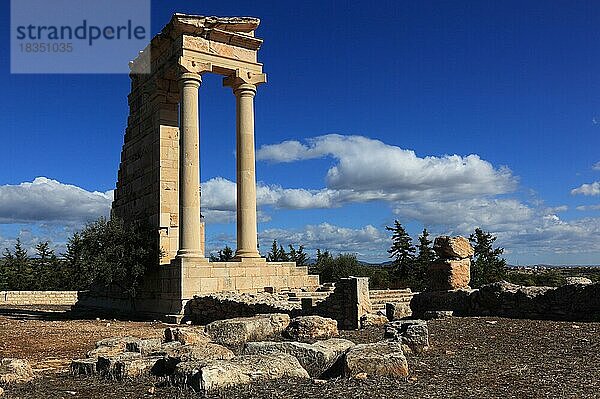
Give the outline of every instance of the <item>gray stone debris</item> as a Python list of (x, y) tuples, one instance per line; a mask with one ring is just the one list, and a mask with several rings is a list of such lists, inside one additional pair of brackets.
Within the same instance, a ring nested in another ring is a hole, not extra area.
[(141, 339), (129, 342), (126, 345), (126, 352), (138, 352), (145, 356), (153, 352), (160, 350), (162, 342), (161, 338), (153, 338), (149, 339)]
[(122, 380), (126, 378), (133, 378), (150, 374), (155, 366), (163, 357), (151, 357), (133, 358), (131, 359), (123, 357), (114, 362), (111, 377), (112, 377), (118, 380)]
[(454, 313), (452, 310), (435, 310), (433, 311), (425, 311), (424, 314), (424, 319), (426, 320), (437, 319), (441, 319), (451, 317), (453, 317)]
[(348, 340), (336, 338), (332, 338), (324, 341), (319, 341), (313, 344), (302, 343), (298, 342), (253, 342), (247, 343), (244, 349), (244, 354), (259, 354), (286, 353), (291, 355), (298, 359), (303, 368), (308, 372), (310, 376), (315, 378), (332, 376), (341, 374), (342, 368), (338, 363), (346, 352), (356, 344)]
[(182, 344), (193, 344), (206, 343), (210, 341), (210, 337), (206, 334), (203, 327), (167, 327), (164, 332), (164, 342), (171, 342), (176, 341)]
[(207, 333), (215, 343), (231, 346), (240, 346), (247, 342), (264, 340), (270, 336), (281, 333), (287, 327), (290, 322), (290, 317), (286, 314), (266, 314), (250, 317), (229, 319), (216, 321), (208, 324), (205, 329)]
[(385, 327), (385, 337), (390, 338), (401, 343), (405, 351), (408, 352), (421, 353), (429, 349), (428, 329), (426, 321), (422, 320), (399, 320), (388, 323)]
[(360, 327), (361, 329), (369, 327), (378, 327), (384, 325), (389, 322), (388, 318), (384, 315), (377, 313), (378, 314), (371, 313), (367, 313), (360, 318)]
[(97, 373), (104, 377), (115, 378), (117, 374), (116, 364), (120, 362), (138, 359), (141, 359), (141, 354), (137, 352), (125, 352), (115, 356), (99, 356), (97, 362), (96, 367)]
[(346, 376), (351, 377), (364, 373), (368, 376), (400, 377), (408, 375), (408, 365), (407, 360), (403, 353), (401, 343), (394, 341), (383, 341), (375, 343), (356, 345), (347, 352), (345, 358), (345, 365), (344, 372)]
[(393, 303), (385, 303), (386, 309), (386, 315), (388, 320), (392, 321), (402, 319), (412, 315), (412, 311), (409, 303), (397, 302)]
[(205, 392), (212, 391), (239, 384), (248, 384), (252, 382), (285, 378), (310, 378), (307, 372), (295, 357), (284, 353), (275, 353), (262, 355), (241, 355), (229, 360), (217, 360), (206, 362), (183, 362), (177, 365), (175, 373), (175, 381), (184, 382), (195, 390)]
[(332, 319), (314, 315), (312, 316), (300, 316), (293, 319), (283, 333), (283, 335), (291, 339), (297, 340), (300, 339), (325, 339), (335, 337), (339, 335), (337, 321)]
[(0, 358), (0, 383), (4, 384), (13, 383), (22, 383), (31, 381), (34, 377), (32, 368), (27, 360), (12, 358)]
[(84, 375), (91, 375), (96, 374), (96, 370), (97, 358), (91, 357), (89, 358), (77, 359), (72, 361), (70, 367), (71, 374), (75, 376)]

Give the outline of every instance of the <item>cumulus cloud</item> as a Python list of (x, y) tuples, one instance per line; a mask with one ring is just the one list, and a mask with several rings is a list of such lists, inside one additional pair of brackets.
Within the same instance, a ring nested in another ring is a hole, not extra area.
[(6, 224), (15, 223), (57, 222), (62, 223), (81, 223), (98, 218), (100, 216), (108, 216), (110, 209), (113, 195), (112, 191), (102, 192), (92, 192), (73, 185), (64, 184), (45, 177), (37, 177), (31, 182), (26, 182), (16, 185), (6, 185), (0, 186), (0, 223)]
[(389, 239), (386, 233), (371, 225), (367, 225), (361, 228), (352, 228), (342, 227), (326, 223), (322, 223), (317, 225), (308, 225), (300, 229), (289, 230), (283, 229), (269, 229), (262, 231), (259, 235), (261, 242), (269, 244), (274, 240), (285, 246), (291, 244), (295, 246), (304, 244), (307, 250), (312, 251), (319, 249), (340, 253), (345, 253), (349, 252), (361, 255), (370, 255), (374, 252), (380, 254), (383, 247), (388, 244)]
[(600, 195), (600, 182), (592, 182), (594, 183), (587, 184), (583, 184), (579, 187), (571, 190), (571, 194), (574, 195), (582, 195), (591, 196)]
[(394, 207), (393, 212), (401, 218), (406, 218), (418, 221), (428, 226), (436, 226), (450, 233), (461, 234), (471, 233), (477, 227), (483, 227), (497, 233), (499, 232), (519, 230), (523, 224), (531, 220), (535, 212), (530, 206), (526, 205), (515, 199), (498, 199), (475, 198), (471, 199), (445, 202), (439, 201), (427, 201), (415, 203), (399, 204)]
[(462, 156), (456, 155), (418, 157), (413, 151), (386, 144), (380, 141), (361, 136), (344, 136), (332, 134), (309, 139), (305, 145), (297, 141), (286, 141), (282, 143), (263, 146), (257, 151), (257, 159), (275, 162), (287, 162), (331, 156), (338, 161), (326, 172), (327, 189), (343, 192), (343, 198), (350, 201), (376, 199), (403, 200), (426, 197), (464, 198), (474, 195), (495, 195), (514, 191), (517, 181), (509, 169), (505, 167), (496, 168), (488, 162), (475, 155)]
[(596, 163), (592, 166), (592, 168), (593, 170), (600, 171), (600, 161)]

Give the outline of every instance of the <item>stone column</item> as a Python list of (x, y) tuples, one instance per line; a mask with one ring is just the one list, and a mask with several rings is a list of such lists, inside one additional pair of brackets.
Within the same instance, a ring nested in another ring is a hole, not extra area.
[(200, 193), (199, 150), (199, 126), (198, 103), (198, 90), (201, 84), (201, 76), (196, 73), (185, 72), (179, 76), (180, 96), (180, 143), (179, 192), (179, 248), (176, 257), (183, 258), (204, 258), (201, 245)]
[(256, 85), (238, 80), (233, 88), (236, 99), (236, 137), (237, 205), (237, 243), (236, 258), (260, 258), (257, 247), (257, 217), (256, 194), (255, 159), (254, 128), (254, 97), (256, 93)]

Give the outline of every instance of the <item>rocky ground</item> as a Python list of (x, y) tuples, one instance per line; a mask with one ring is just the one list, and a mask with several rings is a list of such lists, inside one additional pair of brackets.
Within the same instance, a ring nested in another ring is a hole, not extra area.
[[(363, 380), (338, 379), (326, 381), (302, 380), (288, 380), (269, 382), (234, 388), (211, 394), (207, 398), (392, 398), (405, 396), (435, 398), (479, 398), (483, 397), (522, 398), (600, 398), (600, 323), (584, 323), (504, 319), (500, 318), (450, 318), (429, 321), (431, 350), (425, 354), (407, 355), (410, 371), (409, 377), (402, 379), (379, 378)], [(102, 380), (97, 377), (73, 377), (65, 370), (70, 359), (82, 357), (98, 340), (106, 337), (132, 335), (142, 337), (160, 336), (165, 324), (99, 320), (65, 320), (63, 310), (39, 311), (30, 308), (17, 310), (0, 309), (0, 357), (20, 357), (30, 361), (38, 377), (31, 383), (6, 387), (5, 397), (26, 399), (45, 398), (198, 398), (199, 394), (169, 386), (155, 379), (119, 382)], [(368, 330), (343, 332), (341, 336), (357, 343), (372, 342), (383, 338), (383, 328), (373, 328)]]

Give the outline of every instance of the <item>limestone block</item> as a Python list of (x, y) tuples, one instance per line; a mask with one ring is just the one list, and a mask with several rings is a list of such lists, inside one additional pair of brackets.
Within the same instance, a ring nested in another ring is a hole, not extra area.
[(461, 236), (452, 237), (446, 236), (435, 237), (434, 244), (434, 250), (441, 259), (463, 259), (474, 255), (474, 249), (470, 244), (469, 240)]
[(402, 377), (408, 375), (408, 364), (400, 343), (393, 341), (383, 341), (375, 343), (356, 345), (347, 352), (345, 359), (345, 372), (346, 376), (353, 377), (360, 373), (365, 373), (369, 376)]
[(248, 277), (257, 277), (261, 275), (261, 272), (259, 267), (246, 267), (245, 270), (245, 275)]
[[(97, 366), (97, 371), (101, 376), (106, 377), (112, 377), (116, 376), (117, 368), (117, 363), (132, 360), (139, 359), (143, 358), (139, 352), (126, 352), (115, 356), (102, 356), (98, 357)], [(123, 365), (119, 365), (119, 371)]]
[(300, 316), (293, 319), (291, 321), (285, 330), (284, 335), (289, 338), (297, 340), (308, 339), (325, 339), (338, 336), (339, 335), (337, 321), (332, 319), (313, 315), (311, 316)]
[(403, 350), (408, 352), (421, 353), (427, 351), (429, 348), (429, 338), (427, 322), (423, 320), (400, 320), (398, 321), (390, 322), (385, 327), (385, 336), (402, 343)]
[(112, 369), (111, 376), (112, 377), (118, 380), (122, 380), (126, 378), (134, 378), (149, 374), (158, 362), (162, 361), (163, 357), (146, 357), (142, 358), (135, 358), (131, 359), (122, 358), (116, 361)]
[(159, 349), (162, 343), (161, 339), (157, 338), (153, 338), (151, 339), (141, 339), (136, 341), (128, 342), (126, 345), (126, 350), (129, 352), (139, 352), (144, 356)]
[(77, 359), (72, 361), (70, 365), (70, 370), (72, 375), (76, 376), (83, 375), (92, 375), (96, 373), (96, 368), (97, 358), (86, 358), (82, 359)]
[(252, 290), (253, 286), (251, 285), (253, 284), (252, 277), (236, 277), (235, 280), (235, 286), (236, 290), (244, 290), (249, 291), (247, 290)]
[(193, 344), (206, 343), (210, 341), (210, 337), (206, 334), (203, 327), (167, 327), (164, 332), (164, 342), (172, 342), (176, 341), (185, 344)]
[(217, 292), (220, 292), (235, 291), (235, 282), (234, 278), (228, 277), (217, 278)]
[(318, 341), (313, 344), (294, 342), (251, 342), (246, 344), (244, 348), (244, 354), (256, 354), (287, 353), (297, 358), (304, 369), (308, 372), (311, 377), (319, 378), (325, 374), (333, 375), (337, 375), (341, 374), (341, 367), (337, 370), (331, 370), (334, 366), (347, 351), (354, 346), (353, 342), (343, 339), (333, 338), (325, 341)]
[(229, 277), (230, 275), (230, 269), (221, 267), (212, 267), (212, 271), (211, 276), (214, 277)]
[(470, 258), (459, 260), (448, 260), (435, 262), (430, 265), (427, 272), (428, 289), (433, 291), (452, 290), (467, 288), (470, 281)]
[(221, 320), (210, 323), (206, 326), (206, 331), (213, 341), (220, 344), (237, 346), (246, 342), (263, 340), (271, 335), (280, 333), (289, 325), (290, 321), (289, 315), (285, 314), (276, 313), (272, 314), (257, 315), (252, 317)]
[(225, 388), (230, 386), (268, 380), (287, 378), (309, 378), (308, 373), (302, 367), (296, 358), (283, 352), (278, 354), (252, 355), (242, 355), (229, 360), (219, 360), (208, 362), (201, 361), (183, 362), (177, 365), (175, 373), (175, 381), (184, 382), (196, 391), (207, 392)]
[(19, 383), (23, 383), (31, 381), (34, 377), (32, 368), (27, 360), (12, 358), (0, 358), (0, 384)]

